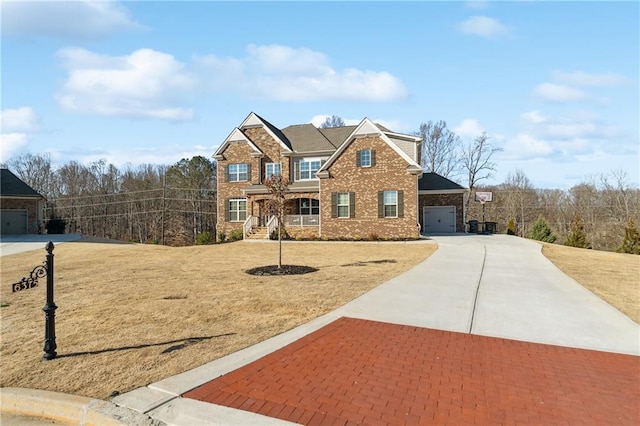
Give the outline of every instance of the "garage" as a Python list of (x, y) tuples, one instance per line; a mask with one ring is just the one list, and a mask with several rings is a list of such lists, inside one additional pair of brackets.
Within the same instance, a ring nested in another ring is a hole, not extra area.
[(423, 232), (428, 234), (443, 233), (456, 233), (456, 206), (425, 206), (423, 209), (423, 219), (424, 227)]
[(0, 210), (0, 234), (27, 234), (28, 215), (27, 210)]

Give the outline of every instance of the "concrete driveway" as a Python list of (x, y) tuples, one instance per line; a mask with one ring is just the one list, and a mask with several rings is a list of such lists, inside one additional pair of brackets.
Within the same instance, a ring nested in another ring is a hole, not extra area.
[(45, 234), (24, 234), (20, 235), (0, 235), (0, 256), (4, 256), (28, 251), (42, 249), (43, 251), (47, 243), (51, 241), (56, 245), (60, 243), (79, 240), (83, 237), (79, 234), (53, 234), (49, 235)]
[[(461, 356), (453, 365), (442, 365), (437, 356), (425, 367), (442, 370), (441, 386), (456, 371), (461, 378), (462, 388), (486, 395), (487, 401), (476, 402), (476, 406), (491, 411), (489, 419), (504, 419), (506, 414), (513, 420), (524, 415), (530, 422), (543, 424), (564, 419), (576, 419), (575, 401), (559, 402), (557, 410), (567, 410), (564, 417), (553, 408), (533, 413), (517, 404), (510, 406), (502, 397), (522, 390), (522, 376), (517, 374), (497, 387), (500, 392), (472, 387), (486, 380), (501, 380), (512, 359), (524, 360), (523, 371), (533, 371), (530, 383), (551, 394), (574, 379), (565, 366), (572, 365), (598, 378), (598, 386), (602, 387), (602, 380), (628, 377), (624, 372), (636, 365), (640, 349), (640, 326), (565, 275), (541, 254), (541, 246), (534, 242), (504, 235), (450, 235), (433, 237), (439, 249), (422, 263), (336, 310), (292, 330), (197, 368), (113, 398), (116, 404), (171, 424), (287, 424), (286, 420), (303, 423), (300, 419), (264, 411), (265, 406), (283, 398), (281, 391), (258, 398), (250, 395), (257, 388), (264, 389), (280, 378), (275, 370), (262, 384), (248, 383), (249, 390), (239, 409), (211, 398), (220, 377), (234, 373), (242, 377), (272, 361), (272, 367), (298, 358), (299, 350), (317, 339), (320, 346), (307, 358), (299, 358), (295, 368), (308, 369), (316, 364), (326, 365), (316, 370), (326, 374), (332, 357), (321, 355), (323, 350), (335, 343), (337, 354), (343, 354), (346, 338), (356, 338), (370, 328), (370, 337), (362, 342), (373, 345), (352, 355), (356, 373), (364, 371), (368, 359), (401, 347), (398, 358), (383, 362), (382, 370), (410, 356), (422, 356), (416, 346), (421, 340), (426, 346), (443, 339), (443, 354)], [(570, 391), (585, 407), (592, 406), (593, 385), (581, 379)], [(344, 336), (325, 340), (339, 324), (359, 324), (352, 321), (365, 321)], [(455, 400), (455, 407), (434, 408), (427, 413), (433, 424), (436, 415), (447, 415), (465, 409)], [(401, 332), (413, 333), (402, 346), (388, 346), (389, 339)], [(625, 386), (613, 381), (604, 390), (613, 395)], [(300, 403), (318, 403), (312, 391)], [(441, 389), (435, 386), (434, 402), (442, 403)], [(353, 383), (335, 392), (351, 395)], [(381, 387), (400, 391), (397, 380)], [(532, 364), (552, 367), (550, 371), (530, 369)], [(314, 372), (299, 372), (290, 366), (288, 371), (297, 377)], [(432, 382), (423, 383), (414, 376), (407, 381), (430, 387)], [(370, 407), (384, 407), (387, 400), (376, 400)], [(612, 371), (600, 371), (599, 366), (616, 366)], [(322, 376), (321, 385), (336, 380)], [(604, 408), (601, 414), (609, 417), (612, 410)], [(265, 402), (261, 409), (245, 408)], [(448, 419), (454, 424), (470, 418)], [(486, 370), (491, 363), (495, 364), (496, 372)], [(415, 389), (407, 396), (414, 401)], [(325, 402), (329, 404), (336, 401), (329, 396)], [(425, 334), (419, 341), (414, 333)], [(312, 409), (307, 414), (323, 414)], [(631, 418), (639, 417), (631, 408)], [(452, 396), (458, 399), (464, 391)]]

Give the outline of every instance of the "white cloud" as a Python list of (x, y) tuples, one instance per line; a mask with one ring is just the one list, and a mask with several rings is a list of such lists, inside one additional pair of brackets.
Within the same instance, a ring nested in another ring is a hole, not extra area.
[(39, 129), (39, 120), (35, 113), (31, 107), (22, 107), (18, 108), (0, 110), (0, 128), (2, 133), (0, 135), (0, 161), (7, 161), (10, 157), (19, 152), (26, 147), (29, 138), (29, 134), (35, 132)]
[(546, 157), (552, 154), (554, 150), (551, 143), (547, 141), (539, 139), (533, 135), (525, 133), (519, 133), (512, 139), (508, 140), (504, 147), (503, 156), (506, 159), (515, 159), (519, 160)]
[(543, 83), (534, 88), (534, 95), (540, 99), (547, 101), (562, 103), (580, 101), (586, 100), (590, 97), (583, 91), (569, 86), (551, 83)]
[(538, 124), (542, 123), (548, 120), (548, 117), (542, 115), (539, 111), (535, 110), (533, 111), (532, 111), (521, 114), (521, 118), (525, 121), (529, 123)]
[(243, 58), (220, 58), (213, 55), (196, 58), (197, 63), (210, 70), (213, 87), (239, 90), (248, 95), (283, 101), (292, 101), (296, 102), (328, 100), (371, 102), (384, 102), (401, 100), (408, 96), (408, 92), (401, 80), (387, 72), (347, 68), (339, 71), (332, 67), (328, 57), (322, 53), (306, 48), (296, 48), (279, 45), (252, 45), (247, 46), (247, 56)]
[(619, 74), (611, 73), (596, 74), (579, 71), (571, 72), (555, 71), (551, 73), (551, 82), (540, 83), (533, 91), (534, 96), (544, 101), (559, 103), (566, 103), (598, 100), (605, 103), (609, 101), (606, 98), (598, 99), (591, 94), (584, 91), (583, 88), (598, 88), (618, 86), (628, 84), (631, 80)]
[(0, 162), (6, 162), (11, 157), (15, 154), (22, 150), (27, 144), (28, 135), (22, 133), (6, 133), (0, 134)]
[(20, 107), (20, 108), (0, 110), (0, 127), (3, 133), (20, 132), (32, 132), (37, 130), (39, 126), (38, 123), (38, 118), (31, 107)]
[(510, 32), (510, 29), (505, 25), (501, 23), (496, 19), (484, 16), (473, 16), (457, 24), (458, 30), (465, 34), (478, 35), (487, 38), (495, 38), (506, 35)]
[(219, 146), (212, 146), (208, 147), (199, 145), (189, 146), (185, 146), (180, 144), (159, 146), (151, 149), (85, 149), (79, 148), (72, 151), (56, 151), (54, 154), (58, 162), (62, 164), (72, 160), (78, 161), (82, 164), (89, 164), (104, 159), (107, 164), (112, 164), (118, 168), (122, 168), (130, 165), (134, 167), (145, 164), (172, 165), (184, 158), (191, 158), (195, 156), (202, 156), (208, 158)]
[(55, 37), (71, 39), (97, 39), (117, 32), (143, 29), (143, 26), (133, 21), (127, 8), (114, 1), (2, 1), (2, 35), (26, 37)]
[(591, 114), (577, 114), (569, 116), (547, 116), (538, 111), (531, 111), (521, 115), (523, 122), (523, 129), (514, 137), (507, 140), (504, 149), (504, 159), (519, 161), (537, 158), (553, 161), (578, 161), (586, 155), (592, 155), (599, 152), (616, 151), (622, 152), (627, 150), (624, 146), (624, 136), (618, 128), (603, 122)]
[(581, 71), (577, 71), (570, 73), (558, 71), (553, 71), (552, 76), (553, 80), (567, 85), (585, 87), (609, 87), (622, 85), (630, 83), (629, 79), (619, 74), (612, 73), (596, 74), (592, 74)]
[(477, 137), (482, 134), (485, 130), (480, 124), (477, 119), (464, 119), (458, 126), (453, 129), (455, 134), (462, 138), (468, 138), (472, 139)]
[(139, 118), (149, 118), (173, 121), (189, 120), (193, 118), (193, 110), (181, 106), (183, 99), (195, 86), (197, 79), (186, 71), (184, 66), (171, 55), (149, 49), (139, 49), (126, 56), (111, 56), (96, 54), (86, 50), (77, 48), (68, 48), (58, 52), (69, 71), (69, 75), (57, 96), (58, 101), (62, 107), (68, 110), (110, 116), (121, 116)]

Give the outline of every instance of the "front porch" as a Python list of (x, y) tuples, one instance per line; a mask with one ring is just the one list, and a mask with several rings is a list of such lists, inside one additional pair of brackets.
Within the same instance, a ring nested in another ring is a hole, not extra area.
[[(308, 238), (312, 239), (317, 238), (319, 231), (319, 215), (313, 215), (294, 214), (290, 215), (286, 215), (284, 221), (284, 226), (288, 235), (294, 238)], [(278, 226), (278, 221), (276, 216), (263, 217), (259, 216), (249, 216), (243, 224), (243, 239), (269, 239), (269, 236), (277, 232)]]

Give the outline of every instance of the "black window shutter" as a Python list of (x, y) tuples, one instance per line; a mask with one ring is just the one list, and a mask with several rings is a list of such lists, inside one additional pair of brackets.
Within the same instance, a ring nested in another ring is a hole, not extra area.
[(379, 191), (378, 194), (378, 216), (379, 218), (383, 218), (384, 216), (384, 193), (383, 191)]
[(354, 218), (355, 216), (355, 193), (353, 192), (349, 192), (349, 216), (350, 218)]
[(371, 167), (375, 166), (376, 164), (376, 152), (375, 150), (371, 150)]
[(356, 153), (356, 167), (361, 167), (361, 155), (362, 151), (358, 150)]
[(397, 201), (398, 205), (397, 208), (398, 212), (397, 213), (399, 218), (405, 217), (404, 216), (404, 191), (398, 189), (397, 194)]
[(247, 164), (247, 181), (251, 182), (251, 164), (249, 164), (251, 163)]
[(337, 193), (333, 192), (332, 194), (331, 192), (331, 216), (332, 218), (336, 218), (337, 216)]
[(223, 172), (224, 178), (224, 182), (228, 182), (230, 181), (229, 176), (229, 165), (225, 165), (227, 166), (224, 166), (224, 174)]
[(228, 198), (226, 199), (225, 200), (225, 216), (227, 221), (231, 221), (230, 206), (230, 199)]

